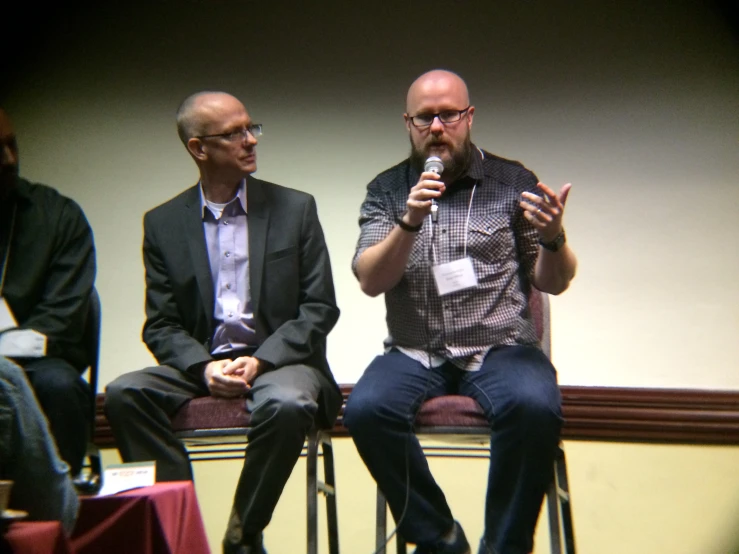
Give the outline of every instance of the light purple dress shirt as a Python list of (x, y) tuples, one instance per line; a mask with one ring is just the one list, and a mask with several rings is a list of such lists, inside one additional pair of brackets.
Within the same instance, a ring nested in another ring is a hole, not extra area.
[(211, 342), (211, 354), (218, 354), (241, 348), (257, 346), (253, 310), (251, 302), (249, 283), (248, 229), (246, 194), (246, 183), (243, 179), (235, 197), (226, 204), (216, 204), (205, 199), (201, 183), (200, 188), (203, 223), (215, 296), (214, 315), (215, 330)]

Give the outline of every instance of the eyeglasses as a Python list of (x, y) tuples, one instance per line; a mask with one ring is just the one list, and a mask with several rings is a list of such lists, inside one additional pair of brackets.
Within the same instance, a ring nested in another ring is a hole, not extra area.
[(222, 138), (228, 141), (244, 140), (248, 138), (248, 134), (250, 134), (255, 138), (260, 137), (263, 133), (263, 124), (252, 124), (245, 128), (240, 129), (224, 133), (196, 136), (194, 138), (202, 139), (209, 138)]
[(441, 112), (429, 114), (420, 114), (409, 117), (410, 120), (415, 127), (420, 128), (429, 127), (437, 116), (441, 123), (446, 125), (457, 122), (467, 113), (471, 106), (466, 108), (461, 110), (445, 110)]

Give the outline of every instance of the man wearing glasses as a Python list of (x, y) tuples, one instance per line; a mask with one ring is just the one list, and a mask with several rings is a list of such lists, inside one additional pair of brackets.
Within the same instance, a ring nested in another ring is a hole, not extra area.
[(343, 399), (325, 358), (326, 337), (338, 318), (329, 257), (313, 196), (254, 178), (257, 139), (262, 133), (262, 125), (253, 123), (241, 101), (223, 92), (200, 92), (185, 99), (177, 113), (178, 134), (200, 171), (199, 183), (145, 215), (143, 252), (146, 275), (146, 316), (142, 338), (161, 365), (124, 375), (108, 385), (105, 406), (123, 461), (157, 460), (157, 481), (193, 479), (187, 452), (171, 431), (170, 418), (186, 401), (201, 396), (244, 397), (252, 418), (246, 454), (223, 547), (224, 553), (263, 554), (262, 535), (302, 448), (305, 437), (315, 418), (324, 426), (332, 424)]
[(479, 553), (524, 554), (532, 551), (534, 528), (551, 473), (561, 425), (561, 401), (554, 368), (540, 349), (527, 304), (531, 286), (555, 295), (565, 291), (575, 274), (576, 259), (565, 240), (562, 219), (569, 184), (557, 194), (519, 163), (499, 158), (473, 145), (470, 136), (474, 113), (464, 81), (454, 73), (434, 69), (418, 78), (408, 90), (405, 120), (411, 143), (410, 158), (377, 176), (369, 185), (360, 216), (361, 232), (352, 266), (363, 291), (372, 297), (384, 293), (389, 331), (384, 354), (375, 358), (356, 385), (347, 405), (344, 420), (364, 461), (386, 497), (403, 536), (418, 546), (416, 553), (468, 553), (471, 547), (432, 475), (411, 426), (422, 401), (448, 393), (472, 396), (482, 406), (491, 424), (491, 454), (484, 527)]

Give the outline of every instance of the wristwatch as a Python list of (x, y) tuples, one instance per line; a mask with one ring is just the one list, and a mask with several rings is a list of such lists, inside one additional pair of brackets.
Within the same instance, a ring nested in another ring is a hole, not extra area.
[(539, 244), (544, 248), (548, 250), (553, 252), (557, 252), (566, 242), (566, 238), (564, 229), (562, 229), (558, 235), (551, 241), (545, 242), (539, 239)]
[(417, 226), (413, 226), (409, 224), (405, 223), (402, 218), (397, 219), (397, 223), (400, 228), (407, 232), (416, 233), (420, 231), (423, 226), (423, 222)]

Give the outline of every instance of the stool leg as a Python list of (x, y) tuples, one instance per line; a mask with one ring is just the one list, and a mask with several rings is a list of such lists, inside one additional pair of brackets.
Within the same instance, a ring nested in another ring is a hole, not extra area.
[(559, 515), (559, 506), (557, 494), (556, 475), (556, 470), (555, 475), (546, 492), (550, 535), (550, 550), (551, 554), (561, 554), (561, 541)]
[(308, 446), (306, 462), (307, 470), (307, 550), (308, 554), (317, 554), (318, 549), (317, 540), (317, 454), (318, 447), (317, 433), (314, 427), (309, 431), (308, 438)]
[(339, 547), (337, 505), (336, 488), (333, 451), (331, 438), (328, 434), (322, 433), (321, 440), (323, 456), (326, 502), (329, 548), (330, 554), (339, 554)]
[(396, 532), (396, 554), (406, 554), (407, 550), (407, 545), (405, 540), (403, 536), (398, 532)]
[(557, 488), (557, 495), (561, 512), (562, 524), (562, 530), (564, 538), (565, 548), (566, 554), (575, 554), (576, 550), (575, 547), (574, 530), (571, 511), (571, 502), (564, 450), (560, 448), (558, 457), (555, 462), (555, 476)]
[(385, 497), (378, 486), (377, 490), (376, 509), (376, 554), (386, 554), (385, 541), (386, 543), (386, 523), (387, 515), (386, 513), (387, 509)]

